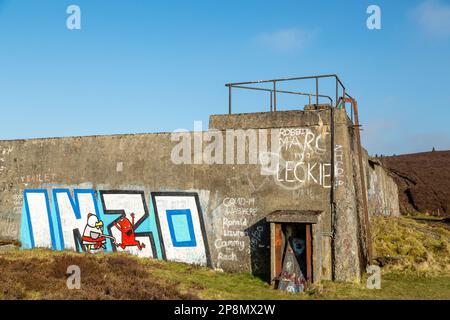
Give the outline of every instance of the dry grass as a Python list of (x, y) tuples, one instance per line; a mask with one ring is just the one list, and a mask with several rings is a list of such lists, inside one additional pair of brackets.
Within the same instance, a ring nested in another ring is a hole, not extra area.
[[(197, 297), (191, 294), (182, 292), (178, 287), (178, 283), (174, 281), (162, 281), (152, 275), (151, 268), (144, 266), (135, 257), (119, 254), (100, 254), (96, 255), (61, 252), (54, 252), (43, 250), (34, 250), (32, 251), (11, 251), (0, 254), (0, 299), (86, 299), (90, 300), (103, 299), (191, 299)], [(71, 265), (78, 265), (82, 271), (81, 279), (82, 290), (68, 290), (66, 285), (67, 269)]]
[(432, 275), (441, 274), (450, 275), (450, 230), (442, 223), (437, 222), (435, 219), (427, 220), (424, 218), (418, 221), (410, 217), (400, 217), (396, 218), (392, 217), (372, 217), (372, 223), (375, 254), (384, 272), (414, 272), (420, 274), (427, 274)]
[[(267, 283), (248, 273), (226, 273), (192, 265), (149, 259), (144, 259), (124, 254), (83, 254), (71, 252), (58, 252), (46, 250), (21, 250), (0, 251), (0, 299), (193, 299), (384, 299), (450, 299), (449, 244), (450, 231), (437, 221), (416, 221), (410, 218), (394, 218), (374, 217), (372, 226), (374, 235), (374, 245), (382, 270), (381, 290), (370, 290), (365, 287), (365, 280), (358, 284), (353, 284), (326, 282), (309, 288), (306, 294), (291, 294), (272, 289)], [(66, 286), (66, 273), (68, 265), (78, 265), (81, 270), (81, 290), (68, 290)]]

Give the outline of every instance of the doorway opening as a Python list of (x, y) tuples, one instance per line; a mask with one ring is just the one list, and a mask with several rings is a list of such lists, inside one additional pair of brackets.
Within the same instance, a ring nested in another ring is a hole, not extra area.
[(279, 289), (294, 292), (302, 292), (314, 282), (313, 265), (313, 240), (318, 221), (321, 211), (307, 210), (280, 210), (271, 213), (266, 217), (266, 221), (270, 223), (271, 241), (271, 262), (271, 283), (275, 289)]
[(275, 288), (292, 292), (303, 292), (312, 282), (312, 243), (311, 224), (295, 223), (274, 223), (275, 239), (275, 284)]

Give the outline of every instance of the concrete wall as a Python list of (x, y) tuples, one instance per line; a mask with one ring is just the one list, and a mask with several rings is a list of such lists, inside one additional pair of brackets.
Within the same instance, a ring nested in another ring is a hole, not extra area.
[(369, 212), (371, 215), (400, 216), (398, 187), (394, 180), (376, 159), (368, 159), (366, 168), (367, 176), (367, 191), (369, 202)]
[[(335, 110), (335, 146), (331, 147), (330, 108), (316, 110), (210, 116), (210, 131), (181, 133), (177, 136), (166, 133), (0, 141), (0, 238), (20, 239), (26, 248), (39, 246), (79, 250), (79, 242), (88, 225), (88, 213), (95, 213), (105, 224), (105, 233), (130, 246), (115, 247), (109, 240), (105, 242), (107, 250), (127, 251), (138, 255), (207, 265), (230, 271), (249, 271), (268, 276), (270, 267), (269, 226), (264, 220), (267, 215), (278, 210), (317, 210), (322, 212), (313, 230), (313, 268), (314, 280), (331, 279), (333, 272), (336, 280), (351, 281), (359, 280), (362, 262), (359, 219), (362, 213), (359, 202), (363, 191), (358, 185), (359, 177), (355, 157), (355, 144), (350, 122), (344, 110)], [(335, 152), (336, 188), (335, 238), (333, 242), (330, 197), (331, 152)], [(120, 218), (120, 212), (128, 224), (134, 222), (135, 237), (126, 241), (115, 225)], [(233, 134), (243, 137), (245, 142), (243, 152), (230, 142), (238, 143)], [(246, 129), (237, 132), (229, 129)]]

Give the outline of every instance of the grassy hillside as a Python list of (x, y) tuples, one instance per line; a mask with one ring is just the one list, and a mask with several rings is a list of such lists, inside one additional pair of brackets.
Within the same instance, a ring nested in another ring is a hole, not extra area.
[(432, 275), (439, 274), (450, 274), (450, 229), (449, 225), (435, 218), (421, 217), (401, 217), (397, 218), (373, 217), (372, 222), (376, 260), (382, 266), (384, 272), (393, 271), (410, 272), (418, 274)]
[[(246, 273), (229, 274), (191, 265), (147, 259), (142, 259), (123, 254), (81, 254), (70, 252), (55, 252), (44, 250), (21, 251), (17, 250), (0, 251), (0, 299), (7, 299), (450, 299), (449, 244), (449, 230), (440, 222), (418, 222), (409, 218), (373, 218), (374, 244), (379, 263), (383, 265), (382, 290), (370, 290), (365, 288), (364, 282), (360, 285), (327, 282), (314, 286), (305, 294), (290, 294), (275, 290), (258, 278)], [(81, 269), (81, 290), (68, 290), (66, 286), (66, 271), (68, 265), (78, 265)]]
[(378, 158), (382, 163), (384, 167), (388, 169), (395, 180), (399, 188), (399, 196), (401, 212), (411, 214), (422, 212), (437, 216), (450, 216), (450, 151), (436, 151)]

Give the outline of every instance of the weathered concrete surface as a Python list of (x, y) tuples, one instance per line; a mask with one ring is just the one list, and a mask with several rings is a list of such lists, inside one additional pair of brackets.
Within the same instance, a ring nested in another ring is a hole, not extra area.
[(270, 112), (246, 113), (226, 115), (210, 115), (209, 128), (221, 130), (229, 129), (270, 128), (274, 128), (307, 127), (317, 125), (329, 125), (331, 118), (329, 113), (329, 109), (320, 109), (307, 111), (299, 110)]
[(371, 215), (400, 216), (399, 203), (399, 198), (398, 187), (394, 180), (382, 166), (380, 162), (375, 159), (368, 159), (366, 170), (367, 170), (367, 190), (369, 202), (369, 212)]
[[(351, 125), (348, 122), (346, 126), (336, 126), (336, 135), (340, 140), (344, 150), (344, 184), (340, 187), (336, 188), (335, 195), (336, 210), (335, 219), (335, 230), (333, 247), (334, 253), (334, 276), (336, 281), (343, 281), (356, 282), (360, 280), (361, 268), (362, 263), (361, 258), (361, 251), (365, 249), (361, 246), (360, 221), (360, 217), (362, 214), (362, 208), (359, 201), (361, 196), (359, 169), (357, 156), (356, 141)], [(345, 112), (341, 112), (336, 115), (346, 119)]]
[(288, 211), (276, 211), (270, 214), (266, 218), (267, 222), (282, 223), (301, 223), (316, 224), (318, 221), (318, 216), (322, 213), (318, 211), (304, 211), (290, 210)]
[[(78, 188), (91, 188), (97, 190), (143, 190), (150, 206), (150, 192), (167, 191), (189, 191), (198, 193), (206, 227), (207, 238), (214, 267), (232, 271), (248, 271), (268, 275), (270, 269), (269, 226), (264, 218), (272, 212), (282, 210), (309, 210), (321, 212), (313, 229), (313, 267), (314, 281), (332, 278), (333, 269), (336, 280), (358, 281), (362, 272), (361, 263), (360, 218), (362, 214), (358, 201), (364, 191), (358, 184), (360, 180), (355, 151), (355, 140), (352, 133), (351, 124), (344, 110), (335, 110), (335, 145), (331, 147), (330, 133), (331, 111), (324, 108), (317, 110), (211, 116), (210, 129), (223, 137), (224, 164), (175, 164), (171, 159), (172, 151), (180, 142), (172, 141), (170, 133), (80, 137), (0, 141), (0, 238), (19, 239), (23, 191), (27, 189)], [(238, 164), (236, 158), (240, 151), (234, 152), (233, 162), (227, 164), (226, 153), (231, 147), (226, 141), (227, 129), (250, 129), (262, 129), (253, 136), (251, 131), (244, 131), (248, 135), (244, 153), (247, 157), (245, 164)], [(336, 157), (334, 242), (330, 192), (331, 152), (335, 152)], [(275, 167), (261, 165), (261, 157), (268, 151), (283, 160)], [(257, 163), (249, 164), (251, 138), (256, 136), (258, 149)], [(203, 158), (192, 148), (189, 153), (192, 160)], [(196, 142), (195, 133), (189, 139), (192, 147)], [(273, 142), (270, 137), (272, 133), (277, 137)], [(209, 141), (203, 136), (204, 145)], [(267, 133), (269, 138), (261, 138)]]

